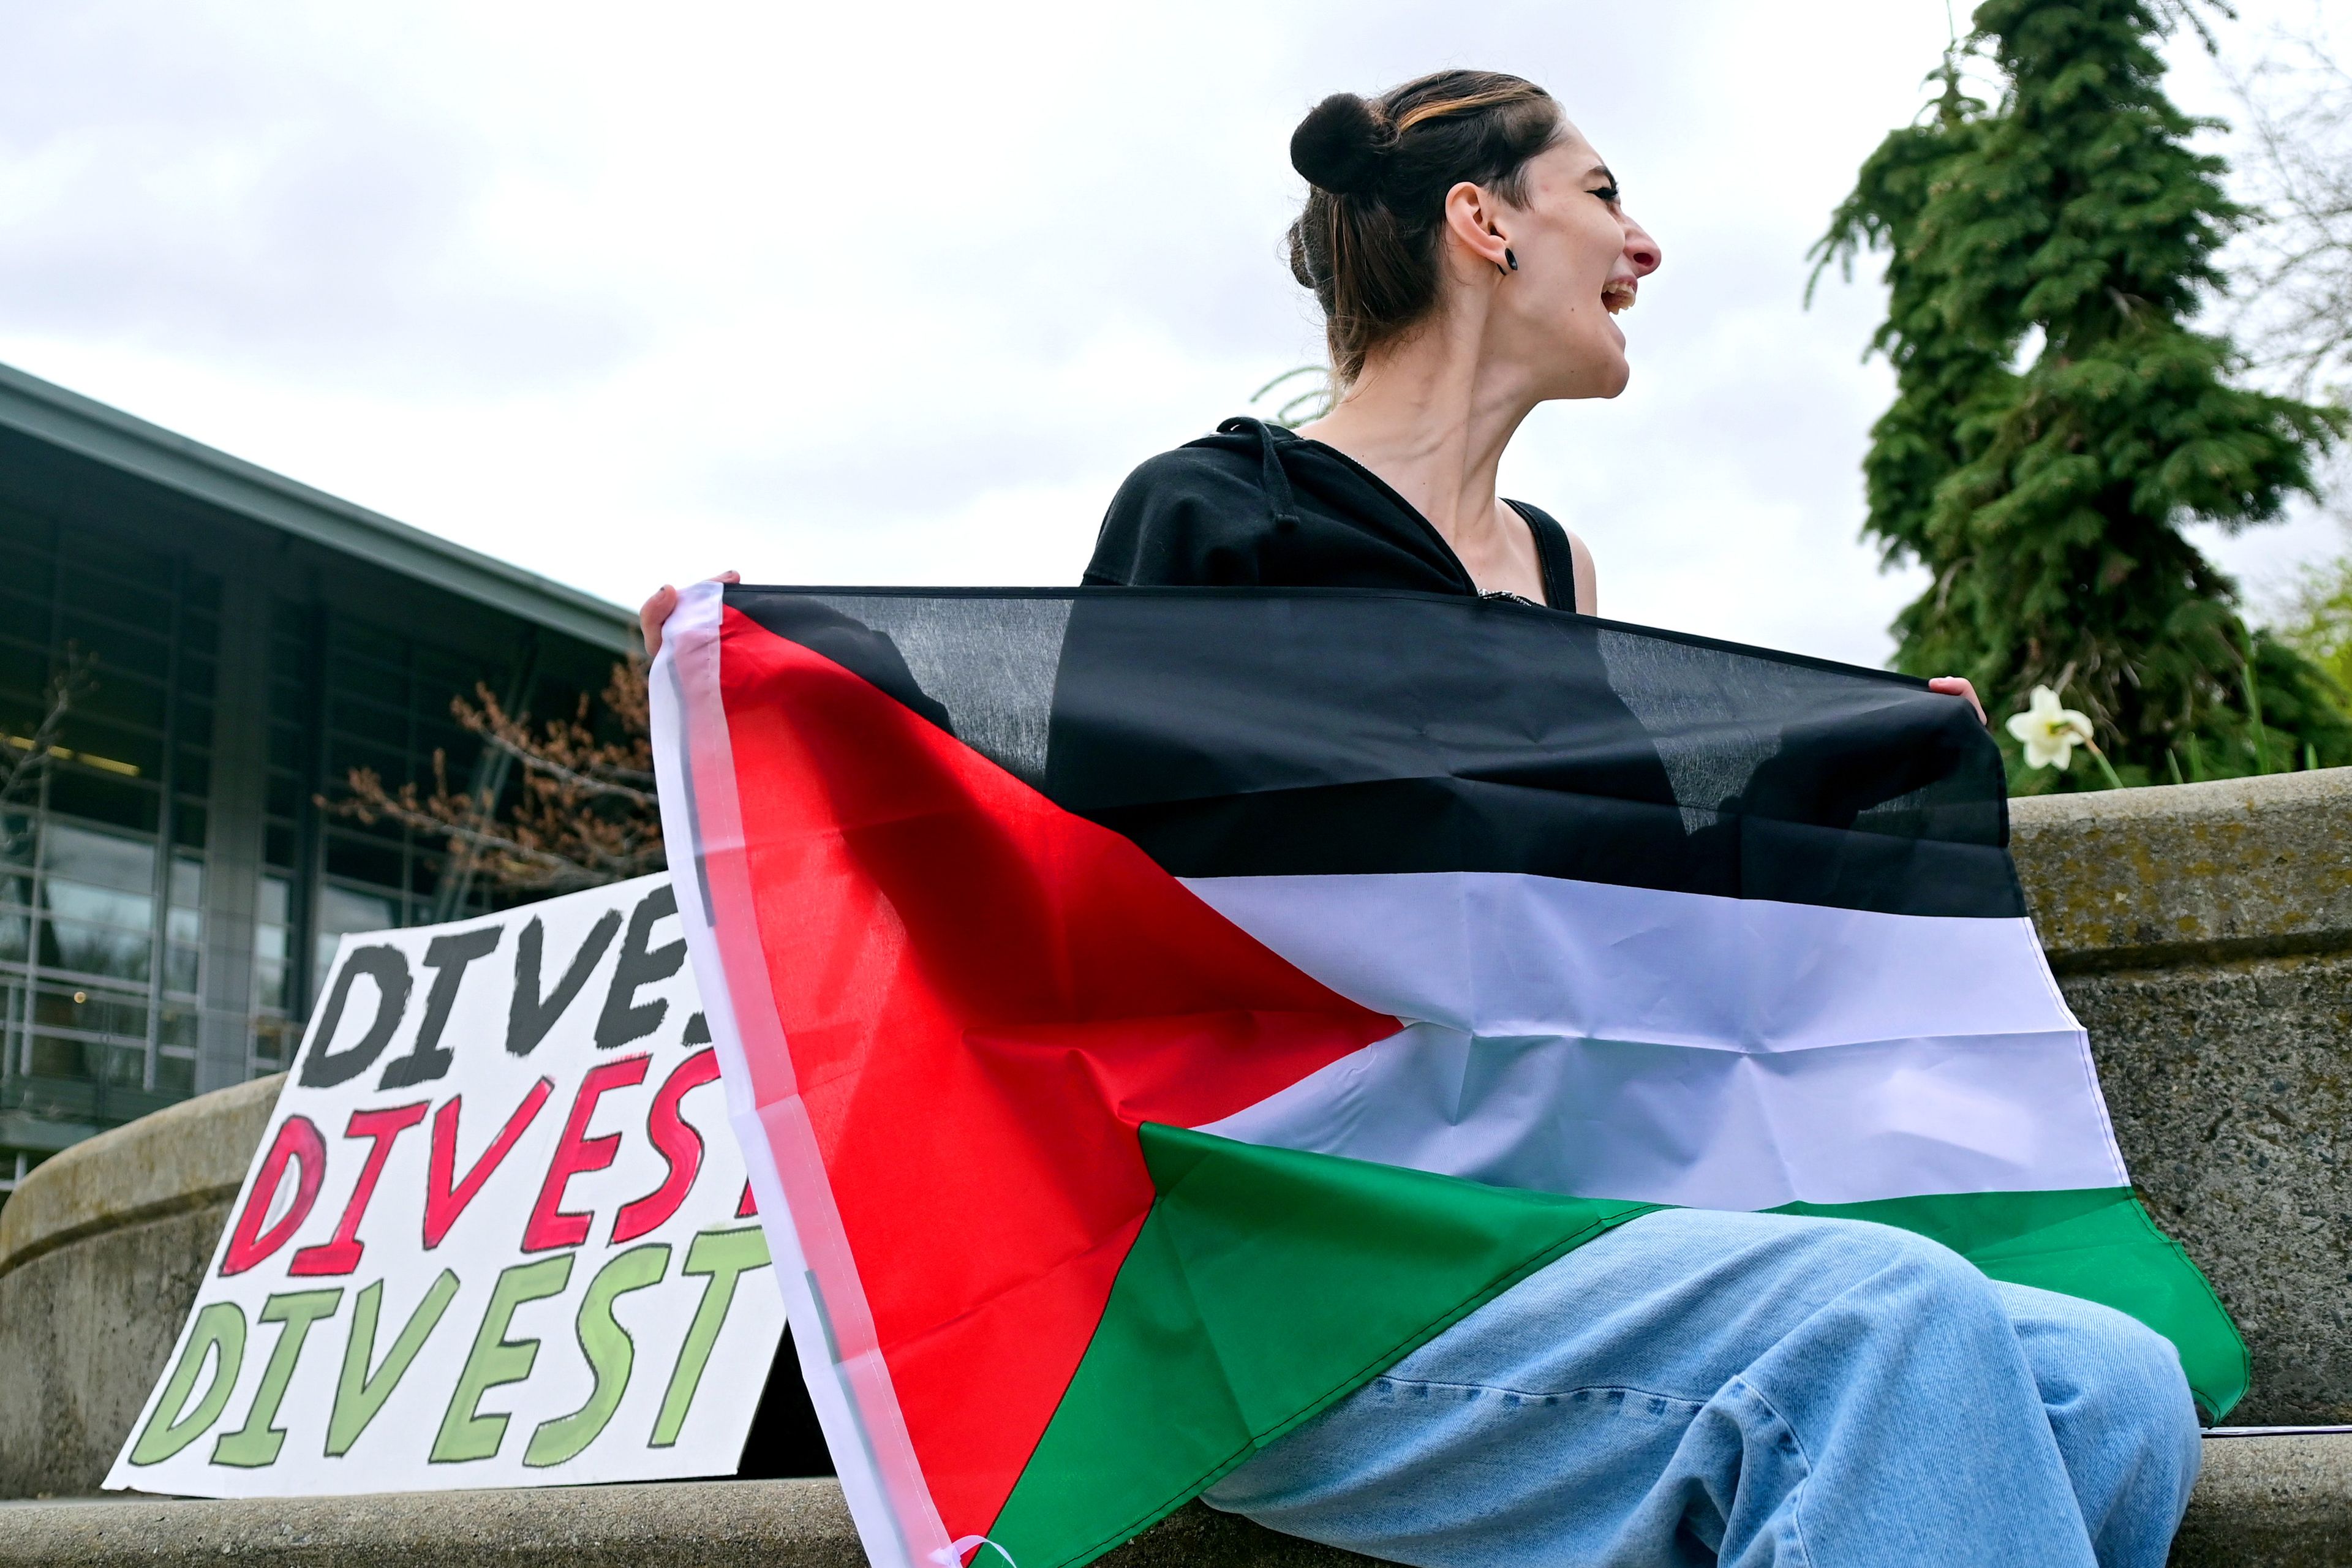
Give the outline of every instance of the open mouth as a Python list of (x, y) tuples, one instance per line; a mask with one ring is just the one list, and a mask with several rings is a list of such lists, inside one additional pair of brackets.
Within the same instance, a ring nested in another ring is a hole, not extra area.
[(1606, 310), (1613, 316), (1632, 308), (1636, 300), (1637, 287), (1633, 279), (1613, 279), (1604, 284), (1601, 293), (1601, 301)]

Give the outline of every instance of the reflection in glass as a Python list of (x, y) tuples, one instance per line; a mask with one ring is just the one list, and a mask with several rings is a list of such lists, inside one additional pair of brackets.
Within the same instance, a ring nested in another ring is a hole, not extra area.
[(266, 1017), (256, 1020), (253, 1052), (256, 1074), (282, 1070), (289, 1064), (293, 1051), (299, 1044), (299, 1031), (289, 1020)]
[(331, 886), (321, 888), (316, 953), (316, 973), (322, 976), (331, 962), (342, 934), (394, 929), (403, 923), (398, 903), (391, 897)]
[(142, 982), (149, 977), (152, 955), (152, 934), (145, 931), (79, 921), (51, 920), (44, 922), (41, 958), (44, 966), (79, 973)]
[(41, 902), (54, 918), (45, 923), (40, 958), (44, 964), (82, 973), (144, 982), (151, 973), (154, 904), (155, 846), (151, 842), (58, 823), (49, 824), (44, 847)]
[(291, 950), (291, 888), (289, 877), (265, 872), (259, 882), (255, 944), (254, 987), (255, 1019), (248, 1073), (256, 1076), (284, 1069), (297, 1043), (297, 1032), (285, 1016), (291, 1005), (289, 982), (289, 960)]
[(36, 993), (34, 1011), (36, 1024), (45, 1026), (117, 1037), (129, 1037), (139, 1041), (143, 1050), (148, 1012), (142, 998), (81, 987), (42, 984)]
[(155, 869), (153, 842), (52, 822), (48, 829), (44, 868), (52, 880), (60, 879), (88, 887), (112, 889), (139, 895), (144, 900), (152, 898)]
[(159, 1058), (156, 1066), (155, 1089), (163, 1095), (184, 1099), (193, 1094), (194, 1087), (194, 1062), (193, 1057), (177, 1057), (166, 1056)]
[(131, 1047), (116, 1045), (101, 1047), (106, 1067), (106, 1081), (112, 1087), (133, 1089), (144, 1088), (146, 1079), (146, 1055), (143, 1046)]
[(89, 1076), (85, 1066), (85, 1043), (37, 1032), (31, 1038), (28, 1047), (27, 1071), (37, 1077), (79, 1079)]

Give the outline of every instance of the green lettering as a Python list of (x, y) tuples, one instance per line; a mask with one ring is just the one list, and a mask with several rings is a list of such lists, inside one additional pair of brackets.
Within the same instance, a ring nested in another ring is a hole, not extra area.
[(340, 1288), (270, 1295), (257, 1318), (259, 1321), (283, 1324), (242, 1426), (219, 1437), (211, 1455), (215, 1463), (248, 1468), (272, 1465), (282, 1448), (286, 1433), (273, 1424), (312, 1323), (335, 1312), (343, 1291)]
[(558, 1295), (567, 1288), (574, 1255), (565, 1252), (507, 1268), (500, 1273), (430, 1453), (431, 1463), (462, 1462), (495, 1457), (510, 1417), (504, 1414), (478, 1415), (478, 1401), (489, 1389), (527, 1379), (534, 1364), (541, 1341), (534, 1338), (509, 1341), (505, 1336), (515, 1311), (524, 1303)]
[[(247, 1321), (236, 1303), (223, 1300), (207, 1304), (197, 1315), (188, 1342), (130, 1457), (132, 1466), (151, 1466), (172, 1458), (202, 1435), (219, 1417), (231, 1394), (239, 1373), (247, 1336)], [(192, 1410), (186, 1404), (205, 1366), (217, 1353), (212, 1383)]]
[(325, 1456), (341, 1457), (352, 1448), (394, 1391), (459, 1290), (457, 1274), (446, 1268), (428, 1289), (372, 1376), (368, 1369), (379, 1324), (383, 1282), (380, 1280), (364, 1289), (356, 1299), (354, 1319), (346, 1344), (330, 1422)]
[(617, 1296), (658, 1283), (666, 1273), (670, 1249), (667, 1244), (647, 1244), (617, 1255), (603, 1266), (584, 1294), (576, 1322), (578, 1340), (595, 1376), (588, 1400), (578, 1412), (541, 1424), (531, 1436), (522, 1460), (527, 1467), (561, 1465), (583, 1453), (604, 1429), (625, 1394), (634, 1363), (634, 1341), (613, 1313)]
[(771, 1263), (761, 1229), (756, 1225), (700, 1232), (691, 1244), (681, 1274), (709, 1276), (709, 1281), (689, 1327), (656, 1419), (649, 1447), (663, 1447), (675, 1446), (729, 1310), (741, 1273)]

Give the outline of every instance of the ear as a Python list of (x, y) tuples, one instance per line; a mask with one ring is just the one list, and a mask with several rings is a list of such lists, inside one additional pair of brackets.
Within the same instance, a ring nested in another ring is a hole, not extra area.
[(1502, 268), (1509, 242), (1507, 233), (1501, 231), (1506, 221), (1504, 205), (1496, 195), (1470, 182), (1454, 184), (1446, 194), (1444, 205), (1444, 221), (1451, 249), (1464, 259), (1486, 269)]

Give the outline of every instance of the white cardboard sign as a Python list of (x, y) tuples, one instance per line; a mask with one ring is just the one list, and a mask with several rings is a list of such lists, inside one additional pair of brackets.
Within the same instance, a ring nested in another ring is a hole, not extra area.
[(321, 1494), (611, 1481), (733, 1473), (785, 1319), (677, 922), (669, 879), (658, 875), (456, 924), (343, 937), (301, 1049), (173, 1353), (107, 1479), (108, 1488), (204, 1496)]

